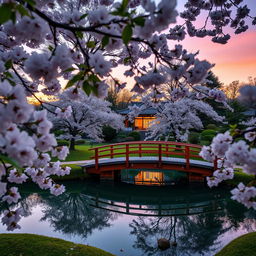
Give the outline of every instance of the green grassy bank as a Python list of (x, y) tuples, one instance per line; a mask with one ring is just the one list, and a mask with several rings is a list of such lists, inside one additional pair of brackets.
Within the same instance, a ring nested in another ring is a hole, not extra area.
[(216, 256), (251, 256), (256, 255), (256, 242), (255, 244), (256, 238), (256, 232), (254, 232), (239, 237), (236, 239), (232, 241), (227, 245), (218, 253), (217, 252)]
[(83, 245), (70, 242), (60, 239), (43, 236), (39, 235), (29, 234), (0, 234), (0, 255), (3, 256), (65, 256), (114, 256), (114, 255), (97, 248), (90, 246)]

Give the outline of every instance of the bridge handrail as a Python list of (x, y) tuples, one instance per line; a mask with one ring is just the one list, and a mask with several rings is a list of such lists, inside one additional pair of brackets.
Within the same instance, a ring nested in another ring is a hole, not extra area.
[(201, 146), (196, 144), (192, 144), (180, 142), (175, 142), (157, 141), (134, 141), (130, 142), (124, 142), (112, 144), (105, 145), (97, 147), (95, 147), (88, 150), (92, 150), (99, 149), (112, 146), (118, 146), (125, 145), (130, 144), (128, 145), (139, 144), (152, 144), (159, 145), (157, 144), (168, 145), (186, 146), (188, 146), (193, 148), (197, 148), (201, 149), (203, 147)]

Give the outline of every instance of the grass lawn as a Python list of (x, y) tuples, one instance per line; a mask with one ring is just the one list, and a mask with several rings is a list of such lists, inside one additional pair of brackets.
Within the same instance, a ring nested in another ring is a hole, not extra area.
[(226, 246), (218, 253), (217, 252), (216, 256), (251, 256), (256, 255), (256, 242), (255, 244), (256, 238), (256, 232), (254, 232), (239, 237), (236, 239), (232, 241)]
[(0, 255), (3, 256), (65, 256), (114, 256), (114, 255), (97, 248), (85, 245), (77, 244), (60, 239), (43, 236), (31, 234), (0, 234)]
[[(76, 161), (89, 160), (92, 155), (93, 157), (94, 151), (88, 150), (91, 148), (106, 145), (108, 144), (97, 144), (92, 146), (88, 144), (83, 144), (81, 145), (76, 145), (75, 148), (77, 150), (72, 150), (64, 161)], [(58, 159), (53, 159), (56, 160)]]

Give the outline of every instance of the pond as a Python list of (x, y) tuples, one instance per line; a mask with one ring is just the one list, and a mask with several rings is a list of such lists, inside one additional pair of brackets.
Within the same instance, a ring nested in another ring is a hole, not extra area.
[[(146, 186), (139, 186), (128, 184), (117, 184), (101, 183), (90, 181), (65, 182), (67, 192), (58, 197), (53, 196), (46, 192), (37, 190), (33, 184), (28, 184), (20, 189), (23, 200), (19, 203), (25, 211), (25, 215), (20, 223), (22, 229), (14, 231), (21, 233), (31, 233), (61, 238), (78, 243), (91, 245), (105, 250), (119, 256), (155, 255), (196, 256), (203, 255), (212, 256), (231, 240), (243, 234), (256, 230), (256, 216), (255, 211), (249, 210), (231, 200), (229, 192), (223, 189), (210, 189), (202, 187)], [(177, 246), (162, 252), (157, 249), (157, 242), (158, 238), (166, 238), (177, 242)], [(6, 233), (6, 228), (0, 224), (0, 233)]]

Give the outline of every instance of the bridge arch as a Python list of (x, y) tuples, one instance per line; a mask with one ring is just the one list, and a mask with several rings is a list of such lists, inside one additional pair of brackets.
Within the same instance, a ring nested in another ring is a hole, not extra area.
[(217, 158), (214, 164), (209, 163), (203, 160), (199, 153), (201, 149), (200, 145), (176, 142), (150, 141), (137, 141), (135, 142), (117, 143), (93, 148), (89, 150), (94, 151), (94, 155), (91, 158), (92, 160), (83, 165), (85, 172), (89, 174), (97, 174), (103, 179), (114, 179), (117, 173), (125, 169), (143, 169), (174, 170), (188, 173), (189, 181), (204, 180), (205, 176), (211, 175), (214, 170), (217, 169)]

